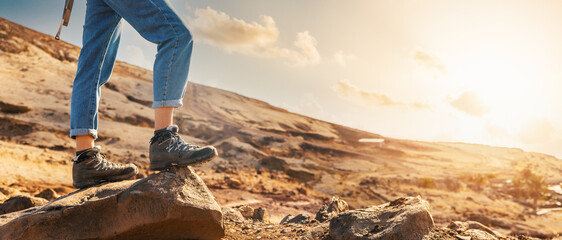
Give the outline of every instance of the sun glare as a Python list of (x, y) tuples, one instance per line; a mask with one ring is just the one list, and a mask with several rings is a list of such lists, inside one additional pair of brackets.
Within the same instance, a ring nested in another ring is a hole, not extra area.
[(512, 52), (502, 51), (499, 49), (490, 47), (474, 50), (458, 59), (451, 68), (451, 73), (450, 80), (455, 81), (460, 89), (467, 89), (477, 94), (481, 101), (489, 108), (489, 112), (483, 117), (486, 119), (505, 128), (510, 131), (516, 131), (520, 129), (524, 123), (541, 114), (543, 107), (541, 107), (541, 97), (539, 93), (541, 76), (534, 66), (536, 64), (527, 59), (520, 56), (515, 56)]

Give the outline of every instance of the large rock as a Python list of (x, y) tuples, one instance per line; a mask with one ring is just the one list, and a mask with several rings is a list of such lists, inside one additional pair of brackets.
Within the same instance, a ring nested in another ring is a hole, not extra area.
[(77, 191), (40, 207), (36, 207), (23, 211), (7, 214), (0, 216), (0, 239), (143, 239), (218, 239), (224, 237), (224, 228), (221, 209), (202, 180), (189, 168), (174, 168), (167, 172), (162, 172), (140, 180), (133, 180), (107, 184)]
[(330, 236), (335, 239), (370, 239), (393, 240), (407, 239), (412, 240), (420, 240), (434, 228), (434, 222), (432, 216), (429, 211), (429, 204), (419, 197), (410, 197), (406, 198), (400, 198), (388, 203), (363, 209), (346, 211), (338, 215), (330, 220)]

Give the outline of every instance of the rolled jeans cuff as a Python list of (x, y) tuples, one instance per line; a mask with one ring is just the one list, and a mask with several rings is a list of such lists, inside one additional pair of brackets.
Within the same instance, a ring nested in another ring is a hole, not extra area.
[(93, 129), (71, 129), (70, 132), (70, 137), (75, 140), (76, 136), (86, 135), (89, 135), (93, 137), (95, 141), (97, 138), (97, 130)]
[(183, 99), (179, 99), (175, 100), (170, 100), (154, 101), (152, 107), (152, 108), (167, 107), (180, 107), (183, 105), (182, 100)]

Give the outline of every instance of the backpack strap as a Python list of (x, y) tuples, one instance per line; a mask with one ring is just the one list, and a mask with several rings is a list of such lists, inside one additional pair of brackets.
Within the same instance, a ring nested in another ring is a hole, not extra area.
[(61, 22), (61, 24), (57, 33), (56, 34), (55, 38), (56, 40), (60, 40), (60, 35), (63, 24), (64, 26), (68, 26), (69, 21), (73, 5), (74, 0), (66, 0), (65, 3), (64, 9), (63, 10), (63, 14)]

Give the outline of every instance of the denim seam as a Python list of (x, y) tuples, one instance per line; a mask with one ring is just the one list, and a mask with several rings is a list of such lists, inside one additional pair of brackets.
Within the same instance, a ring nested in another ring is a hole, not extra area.
[(167, 100), (168, 80), (169, 81), (171, 71), (173, 62), (175, 58), (177, 53), (177, 49), (179, 42), (178, 38), (177, 40), (176, 38), (175, 43), (173, 49), (173, 53), (170, 59), (170, 63), (169, 65), (167, 74), (166, 79), (165, 86), (164, 101)]
[[(119, 21), (115, 21), (112, 32), (107, 38), (104, 42), (105, 48), (105, 50), (102, 56), (101, 61), (97, 70), (95, 80), (96, 78), (96, 87), (92, 89), (95, 90), (95, 94), (91, 95), (92, 97), (90, 102), (89, 103), (89, 118), (91, 125), (91, 129), (95, 129), (93, 116), (94, 114), (94, 109), (92, 109), (92, 105), (93, 105), (97, 104), (95, 102), (97, 98), (98, 91), (101, 74), (101, 72), (109, 47), (109, 42), (115, 33), (117, 24), (119, 23)], [(121, 17), (117, 16), (116, 15), (115, 19), (119, 19)]]
[(152, 108), (167, 107), (179, 107), (183, 106), (183, 102), (182, 104), (183, 98), (178, 98), (180, 99), (176, 99), (161, 101), (154, 101), (152, 105)]
[[(71, 129), (70, 133), (70, 137), (73, 139), (74, 139), (79, 135), (89, 135), (93, 137), (95, 141), (97, 138), (97, 130), (95, 129), (88, 128), (86, 129)], [(85, 134), (81, 133), (83, 132), (87, 133)], [(78, 132), (80, 133), (75, 133)]]
[[(160, 101), (166, 101), (167, 97), (168, 83), (171, 70), (173, 62), (174, 59), (177, 51), (177, 46), (179, 41), (176, 39), (175, 44), (173, 48), (173, 53), (170, 59), (170, 62), (168, 66), (168, 70), (166, 75), (166, 79), (164, 83), (164, 88), (163, 99)], [(170, 26), (174, 32), (175, 36), (176, 37), (178, 37), (178, 34), (174, 26), (166, 16), (166, 12), (161, 9), (154, 1), (150, 0), (149, 0), (162, 14), (162, 15), (165, 19), (165, 20)]]

